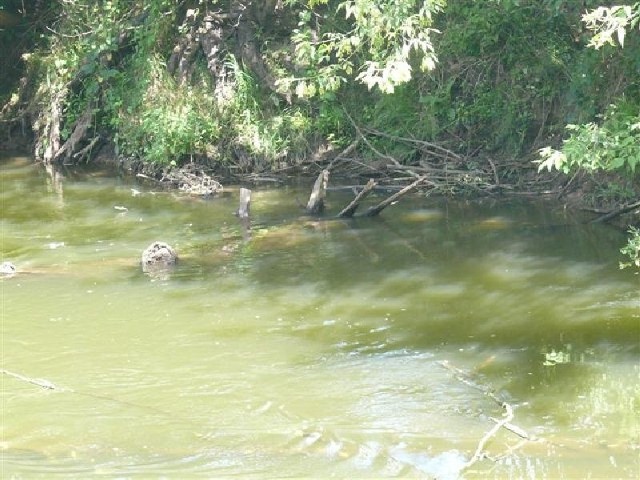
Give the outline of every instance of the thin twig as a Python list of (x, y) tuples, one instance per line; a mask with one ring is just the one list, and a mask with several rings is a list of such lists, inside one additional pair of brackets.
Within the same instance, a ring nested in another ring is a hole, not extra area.
[(457, 379), (467, 385), (481, 392), (486, 396), (498, 404), (498, 405), (506, 411), (501, 419), (492, 419), (496, 424), (483, 436), (478, 445), (474, 454), (471, 458), (462, 468), (462, 470), (467, 469), (479, 460), (488, 456), (484, 450), (486, 444), (502, 427), (527, 441), (535, 439), (523, 429), (511, 423), (514, 417), (513, 408), (509, 403), (500, 400), (496, 394), (489, 388), (478, 384), (471, 380), (466, 372), (452, 365), (447, 361), (442, 361), (438, 363), (453, 372)]
[(461, 156), (437, 144), (432, 143), (427, 141), (404, 137), (392, 135), (369, 127), (365, 127), (365, 131), (374, 135), (379, 136), (385, 137), (393, 140), (420, 145), (436, 150), (445, 154), (449, 157), (451, 157), (457, 160), (461, 160)]
[(395, 158), (389, 155), (383, 153), (378, 150), (373, 146), (362, 132), (353, 119), (345, 109), (345, 114), (353, 126), (359, 136), (363, 141), (374, 153), (380, 157), (390, 161), (396, 166), (401, 164)]
[(17, 373), (2, 369), (1, 373), (43, 388), (51, 390), (64, 390), (51, 382), (47, 380), (28, 377)]
[(360, 139), (356, 138), (352, 143), (343, 150), (335, 157), (331, 161), (326, 169), (331, 170), (334, 166), (334, 164), (340, 160), (347, 158), (348, 155), (356, 149), (359, 143)]
[(501, 406), (505, 409), (505, 416), (493, 426), (483, 437), (480, 441), (473, 456), (471, 458), (462, 468), (463, 470), (468, 468), (484, 457), (484, 448), (487, 442), (506, 424), (513, 420), (514, 416), (512, 407), (504, 401)]

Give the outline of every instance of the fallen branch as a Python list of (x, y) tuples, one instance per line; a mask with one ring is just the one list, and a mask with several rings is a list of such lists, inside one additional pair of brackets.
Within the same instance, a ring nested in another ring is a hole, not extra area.
[(88, 163), (91, 152), (97, 143), (100, 141), (101, 137), (98, 135), (90, 141), (91, 142), (72, 156), (80, 161), (86, 159)]
[(631, 204), (626, 205), (605, 214), (591, 221), (590, 223), (600, 223), (604, 222), (640, 207), (640, 199)]
[(172, 413), (163, 410), (152, 406), (142, 405), (132, 402), (118, 399), (110, 396), (90, 393), (78, 391), (73, 389), (60, 387), (47, 380), (33, 378), (4, 369), (1, 369), (0, 373), (37, 386), (45, 389), (76, 394), (96, 399), (105, 400), (128, 406), (157, 412), (167, 416), (174, 417)]
[(365, 213), (364, 216), (369, 216), (369, 217), (378, 215), (383, 209), (397, 201), (400, 198), (408, 193), (414, 189), (419, 185), (425, 182), (427, 177), (421, 175), (416, 181), (394, 194), (384, 200), (377, 205), (369, 208)]
[(356, 138), (353, 142), (332, 159), (326, 169), (330, 170), (333, 168), (335, 163), (343, 159), (344, 159), (356, 149), (359, 143), (360, 139)]
[(435, 156), (447, 158), (453, 158), (457, 160), (462, 160), (462, 157), (454, 152), (434, 143), (422, 140), (392, 135), (369, 127), (364, 127), (365, 131), (370, 134), (387, 138), (401, 142), (410, 143), (425, 147), (432, 150), (430, 153)]
[[(504, 423), (502, 427), (520, 437), (526, 440), (533, 441), (537, 439), (526, 432), (526, 431), (516, 425), (509, 423)], [(494, 418), (491, 418), (491, 420), (498, 423), (502, 421)]]
[(384, 159), (391, 161), (396, 167), (401, 164), (393, 157), (389, 155), (383, 153), (378, 150), (372, 145), (352, 118), (349, 114), (345, 108), (344, 112), (356, 131), (358, 135), (363, 141), (375, 154)]
[(468, 462), (463, 466), (461, 470), (465, 470), (481, 459), (485, 456), (484, 449), (486, 444), (498, 431), (512, 420), (513, 420), (514, 416), (512, 407), (508, 403), (504, 402), (500, 405), (505, 409), (505, 414), (501, 420), (496, 423), (483, 437), (478, 444), (478, 445), (474, 454)]
[(65, 391), (51, 382), (47, 380), (28, 377), (17, 373), (2, 369), (1, 372), (3, 374), (40, 387), (45, 389), (54, 390), (60, 390)]
[(364, 187), (356, 196), (343, 210), (338, 213), (337, 217), (342, 218), (349, 218), (353, 216), (360, 203), (373, 189), (377, 184), (373, 179), (370, 179)]
[(468, 374), (462, 370), (453, 366), (446, 361), (439, 362), (439, 364), (454, 373), (454, 376), (463, 383), (481, 392), (486, 396), (498, 404), (498, 405), (506, 411), (501, 419), (492, 419), (496, 424), (483, 436), (470, 460), (463, 466), (461, 470), (467, 469), (479, 460), (488, 456), (484, 450), (486, 443), (502, 428), (503, 428), (526, 440), (534, 440), (534, 437), (530, 435), (523, 429), (511, 423), (514, 417), (513, 408), (509, 403), (500, 400), (494, 392), (488, 387), (480, 385), (471, 380)]

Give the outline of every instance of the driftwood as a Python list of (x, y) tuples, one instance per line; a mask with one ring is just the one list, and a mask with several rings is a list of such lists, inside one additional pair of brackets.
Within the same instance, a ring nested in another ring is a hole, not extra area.
[(371, 207), (366, 211), (364, 215), (369, 217), (378, 215), (383, 209), (395, 202), (402, 197), (414, 189), (419, 185), (425, 182), (427, 177), (421, 176), (414, 182), (401, 190), (390, 196), (375, 206)]
[(329, 169), (324, 169), (318, 176), (315, 183), (306, 208), (307, 212), (311, 214), (315, 214), (323, 212), (325, 207), (324, 202), (329, 176)]
[(364, 187), (357, 195), (351, 203), (338, 213), (337, 217), (342, 218), (349, 218), (353, 216), (360, 203), (374, 188), (378, 184), (371, 178)]
[(242, 219), (248, 219), (250, 215), (251, 190), (244, 188), (240, 188), (240, 192), (239, 207), (236, 213), (237, 216)]

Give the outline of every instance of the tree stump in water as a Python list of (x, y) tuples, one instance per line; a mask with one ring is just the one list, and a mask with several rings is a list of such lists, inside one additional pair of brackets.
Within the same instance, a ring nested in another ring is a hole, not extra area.
[(240, 196), (239, 207), (236, 213), (239, 218), (244, 219), (248, 219), (250, 214), (251, 190), (244, 188), (240, 188)]
[(328, 183), (329, 175), (329, 170), (325, 169), (318, 175), (315, 183), (306, 208), (308, 213), (313, 214), (321, 213), (324, 209), (324, 200)]
[(178, 257), (175, 251), (171, 246), (163, 242), (157, 241), (153, 243), (143, 251), (141, 261), (142, 269), (145, 273), (162, 271), (172, 267), (177, 261)]

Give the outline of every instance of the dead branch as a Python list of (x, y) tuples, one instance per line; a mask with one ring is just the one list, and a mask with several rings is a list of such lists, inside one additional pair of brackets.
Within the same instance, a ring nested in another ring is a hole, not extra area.
[(327, 169), (330, 170), (333, 168), (335, 163), (345, 158), (356, 149), (360, 141), (360, 138), (356, 138), (353, 142), (332, 159)]
[(90, 141), (88, 145), (81, 149), (76, 153), (72, 156), (78, 159), (79, 160), (86, 159), (84, 158), (88, 159), (90, 155), (92, 150), (95, 146), (100, 140), (100, 136), (96, 136)]
[(349, 218), (353, 216), (360, 203), (374, 188), (377, 184), (373, 179), (369, 179), (368, 183), (364, 187), (348, 205), (342, 210), (338, 213), (337, 217), (342, 218)]
[(389, 155), (383, 153), (376, 149), (369, 141), (358, 126), (353, 119), (346, 110), (344, 110), (345, 114), (356, 131), (358, 138), (361, 138), (364, 143), (377, 155), (383, 159), (391, 161), (396, 166), (401, 164), (395, 158)]
[(388, 138), (395, 141), (414, 144), (429, 149), (432, 155), (447, 158), (452, 158), (456, 160), (462, 160), (462, 157), (454, 152), (434, 143), (422, 140), (411, 138), (392, 135), (369, 127), (364, 127), (365, 131), (373, 135)]
[(375, 206), (371, 207), (365, 212), (364, 216), (369, 216), (369, 217), (378, 215), (383, 209), (392, 204), (402, 197), (414, 189), (421, 184), (427, 181), (426, 176), (421, 176), (415, 181), (411, 184), (405, 187), (401, 190), (390, 196)]
[(157, 412), (167, 416), (174, 416), (171, 413), (152, 406), (141, 405), (133, 402), (118, 399), (110, 396), (78, 391), (73, 389), (60, 387), (47, 380), (33, 378), (3, 369), (0, 372), (0, 373), (37, 386), (45, 389), (65, 392), (101, 400), (105, 400), (116, 403), (133, 407)]
[(612, 211), (605, 214), (591, 221), (590, 223), (601, 223), (612, 219), (623, 214), (631, 211), (637, 208), (640, 208), (640, 199), (630, 204), (625, 205)]
[(514, 416), (512, 407), (508, 403), (504, 402), (500, 405), (505, 409), (505, 413), (502, 419), (495, 424), (483, 437), (478, 444), (475, 453), (467, 463), (465, 463), (461, 470), (467, 469), (485, 456), (484, 449), (486, 444), (503, 426), (511, 421)]
[[(526, 440), (534, 441), (536, 438), (518, 426), (510, 423), (503, 423), (502, 427), (520, 437)], [(491, 420), (498, 423), (502, 421), (494, 418), (491, 418)]]
[(445, 361), (439, 362), (439, 364), (452, 372), (457, 379), (463, 383), (479, 391), (496, 403), (505, 411), (501, 419), (491, 419), (496, 423), (481, 439), (472, 457), (461, 469), (466, 470), (479, 460), (488, 456), (484, 450), (486, 443), (502, 428), (503, 428), (526, 440), (534, 440), (534, 438), (523, 429), (511, 423), (514, 417), (513, 409), (510, 404), (499, 399), (497, 395), (487, 386), (480, 385), (470, 379), (469, 374)]

